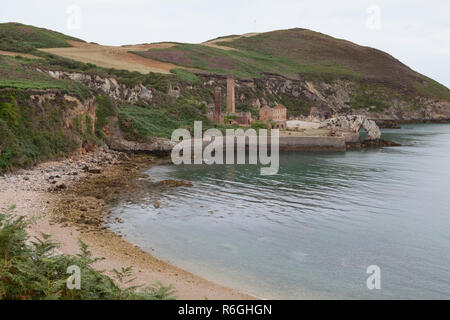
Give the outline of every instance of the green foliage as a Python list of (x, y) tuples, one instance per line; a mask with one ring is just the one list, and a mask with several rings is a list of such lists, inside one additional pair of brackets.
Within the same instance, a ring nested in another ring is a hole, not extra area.
[(60, 70), (67, 70), (83, 72), (91, 72), (95, 71), (100, 72), (104, 70), (91, 63), (85, 63), (66, 58), (49, 53), (41, 51), (34, 53), (34, 54), (43, 58), (42, 60), (34, 61), (31, 63), (38, 66), (46, 67), (44, 68), (48, 69), (52, 69), (56, 68)]
[(74, 81), (53, 79), (48, 75), (41, 73), (22, 63), (22, 60), (4, 56), (0, 56), (0, 89), (4, 88), (29, 89), (37, 89), (41, 90), (50, 89), (59, 89), (75, 95), (82, 100), (86, 99), (90, 94), (90, 90), (85, 86)]
[(84, 130), (82, 122), (82, 115), (76, 115), (72, 120), (72, 124), (76, 132), (81, 135), (84, 134)]
[[(232, 50), (198, 44), (181, 44), (168, 48), (152, 49), (147, 52), (134, 52), (146, 58), (155, 59), (188, 68), (193, 68), (215, 74), (232, 75), (238, 78), (263, 78), (265, 73), (281, 75), (291, 79), (318, 80), (329, 82), (338, 79), (348, 79), (356, 81), (373, 81), (393, 88), (400, 89), (407, 98), (414, 98), (419, 95), (446, 100), (450, 100), (450, 92), (448, 88), (417, 73), (387, 54), (372, 48), (359, 46), (350, 42), (305, 29), (291, 29), (258, 34), (250, 37), (237, 37), (229, 41), (217, 42), (216, 45), (234, 49)], [(308, 107), (300, 108), (290, 106), (284, 102), (289, 111), (295, 109), (290, 115), (304, 114)]]
[(194, 121), (202, 121), (204, 129), (212, 125), (209, 122), (198, 107), (190, 105), (170, 105), (163, 108), (146, 108), (135, 106), (125, 106), (119, 109), (119, 123), (127, 138), (134, 141), (144, 141), (151, 136), (170, 138), (174, 129), (185, 128), (193, 132)]
[(39, 161), (49, 158), (53, 156), (61, 155), (73, 149), (76, 145), (63, 130), (63, 125), (62, 110), (56, 106), (47, 106), (46, 110), (36, 109), (23, 102), (27, 100), (28, 94), (22, 91), (18, 90), (16, 91), (6, 92), (0, 93), (0, 172), (8, 171), (13, 166), (21, 167), (35, 164)]
[(4, 23), (0, 25), (0, 50), (20, 52), (34, 52), (38, 48), (72, 47), (67, 41), (71, 40), (76, 41), (83, 41), (54, 31), (16, 23)]
[(260, 121), (254, 121), (252, 124), (251, 128), (254, 129), (268, 129), (268, 124), (266, 122)]
[(201, 82), (200, 78), (198, 77), (194, 74), (184, 69), (176, 68), (178, 69), (173, 69), (169, 71), (174, 74), (182, 81), (189, 84), (200, 84)]
[(250, 112), (252, 115), (252, 117), (257, 118), (259, 117), (259, 110), (256, 108), (250, 105), (241, 103), (238, 103), (236, 106), (236, 111), (239, 112)]
[(351, 97), (350, 106), (355, 109), (364, 108), (375, 107), (370, 110), (376, 111), (381, 111), (389, 108), (391, 106), (385, 101), (388, 101), (389, 92), (378, 86), (366, 84), (360, 84), (360, 86), (356, 93)]
[(94, 129), (94, 124), (93, 120), (89, 114), (85, 115), (85, 128), (86, 128), (84, 136), (82, 136), (83, 138), (83, 140), (88, 141), (95, 145), (98, 145), (100, 142), (99, 137), (97, 137), (96, 132)]
[(103, 138), (104, 136), (102, 129), (109, 123), (109, 117), (117, 115), (117, 111), (116, 107), (113, 102), (109, 97), (105, 96), (98, 96), (97, 99), (96, 117), (95, 128), (96, 137)]
[[(288, 57), (257, 51), (250, 48), (241, 48), (238, 50), (224, 50), (196, 44), (183, 44), (174, 47), (162, 49), (152, 49), (146, 52), (134, 52), (142, 56), (186, 67), (194, 68), (218, 74), (231, 74), (239, 78), (261, 78), (263, 73), (273, 73), (296, 78), (300, 73), (313, 78), (321, 77), (323, 78), (332, 75), (338, 77), (361, 77), (359, 73), (344, 65), (332, 60), (327, 61), (323, 64), (305, 64)], [(227, 42), (224, 45), (231, 43)]]
[(417, 91), (422, 95), (427, 97), (436, 98), (444, 100), (450, 101), (450, 90), (445, 86), (439, 83), (434, 80), (427, 77), (423, 75), (419, 75), (425, 80), (416, 82), (414, 86)]
[[(29, 239), (26, 229), (29, 224), (23, 217), (14, 218), (10, 210), (6, 213), (0, 213), (0, 300), (149, 300), (163, 300), (174, 299), (174, 291), (172, 287), (164, 287), (159, 283), (145, 288), (133, 286), (124, 289), (133, 279), (132, 268), (124, 268), (120, 271), (114, 270), (116, 281), (93, 267), (94, 264), (102, 259), (93, 257), (86, 244), (79, 240), (81, 254), (75, 255), (56, 254), (55, 250), (59, 246), (46, 234), (42, 234), (41, 238)], [(76, 266), (80, 268), (81, 274), (81, 289), (68, 290), (67, 281), (70, 275), (67, 271), (69, 266)]]

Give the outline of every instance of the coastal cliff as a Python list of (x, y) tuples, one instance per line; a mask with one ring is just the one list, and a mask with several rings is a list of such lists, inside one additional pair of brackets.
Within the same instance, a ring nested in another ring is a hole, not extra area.
[[(233, 37), (224, 42), (215, 41), (213, 47), (207, 44), (172, 44), (159, 48), (152, 45), (129, 47), (138, 50), (127, 52), (139, 61), (173, 68), (164, 73), (143, 73), (104, 67), (67, 58), (41, 50), (50, 44), (41, 37), (53, 34), (48, 30), (17, 24), (0, 24), (0, 34), (12, 36), (11, 41), (2, 43), (2, 50), (11, 51), (6, 55), (0, 55), (0, 171), (7, 171), (14, 167), (24, 167), (74, 152), (90, 151), (105, 143), (115, 150), (135, 152), (167, 152), (174, 145), (168, 140), (175, 129), (182, 128), (192, 132), (194, 121), (202, 121), (204, 129), (216, 128), (222, 131), (230, 127), (213, 121), (210, 116), (214, 109), (215, 92), (220, 87), (224, 93), (227, 87), (227, 78), (234, 77), (236, 112), (246, 112), (258, 120), (260, 107), (281, 105), (286, 106), (288, 119), (321, 122), (332, 118), (361, 116), (382, 126), (395, 127), (402, 122), (450, 122), (450, 89), (414, 71), (390, 55), (375, 49), (361, 46), (305, 29), (284, 30), (246, 37)], [(63, 37), (56, 47), (71, 48), (74, 40), (86, 50), (89, 61), (89, 50), (101, 50), (102, 46)], [(21, 38), (25, 31), (29, 34), (39, 34), (42, 39)], [(26, 56), (10, 57), (13, 52), (26, 52)], [(119, 63), (124, 56), (118, 52), (114, 59)]]

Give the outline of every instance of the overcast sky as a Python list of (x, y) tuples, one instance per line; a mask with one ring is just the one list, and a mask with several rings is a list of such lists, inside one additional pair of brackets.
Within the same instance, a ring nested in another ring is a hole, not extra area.
[(262, 32), (297, 27), (306, 28), (386, 51), (414, 69), (450, 87), (450, 0), (444, 0), (378, 0), (373, 1), (359, 0), (238, 0), (217, 1), (211, 0), (77, 0), (70, 1), (62, 0), (56, 1), (44, 0), (36, 1), (15, 0), (1, 2), (0, 22), (19, 22), (55, 30), (93, 42), (104, 44), (115, 45), (170, 41), (199, 43), (220, 36), (253, 32)]

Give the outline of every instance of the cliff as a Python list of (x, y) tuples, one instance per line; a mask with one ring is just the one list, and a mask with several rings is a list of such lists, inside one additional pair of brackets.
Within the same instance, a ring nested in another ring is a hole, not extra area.
[[(137, 63), (167, 63), (178, 66), (170, 74), (142, 73), (103, 67), (66, 58), (38, 50), (42, 48), (63, 47), (70, 51), (73, 43), (80, 40), (47, 30), (13, 23), (0, 25), (0, 49), (30, 53), (25, 57), (8, 57), (0, 54), (0, 172), (16, 166), (25, 166), (72, 152), (92, 149), (103, 143), (108, 143), (112, 148), (120, 150), (161, 152), (170, 149), (171, 145), (168, 141), (173, 130), (180, 128), (192, 130), (194, 120), (203, 121), (203, 129), (226, 127), (211, 122), (207, 117), (214, 107), (215, 89), (219, 86), (226, 93), (227, 77), (234, 76), (236, 85), (236, 112), (251, 112), (257, 119), (261, 106), (283, 104), (287, 109), (288, 117), (323, 121), (331, 117), (346, 116), (362, 116), (383, 125), (393, 125), (397, 122), (450, 122), (450, 89), (414, 71), (391, 56), (376, 49), (361, 46), (305, 29), (284, 30), (245, 37), (236, 36), (202, 44), (175, 44), (130, 46), (142, 50), (133, 52)], [(99, 45), (87, 45), (83, 50), (98, 50)], [(123, 59), (119, 53), (115, 59)]]

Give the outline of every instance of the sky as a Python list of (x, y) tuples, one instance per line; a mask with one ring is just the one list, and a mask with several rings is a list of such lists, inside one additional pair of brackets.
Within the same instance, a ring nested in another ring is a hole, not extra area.
[(375, 0), (371, 1), (361, 0), (229, 0), (225, 1), (203, 0), (63, 0), (56, 1), (44, 0), (35, 1), (25, 0), (3, 1), (0, 11), (0, 22), (18, 22), (51, 29), (89, 41), (107, 45), (118, 45), (169, 41), (198, 43), (221, 36), (257, 32), (264, 32), (297, 27), (309, 29), (354, 42), (360, 45), (373, 47), (389, 53), (413, 69), (450, 87), (450, 0)]

